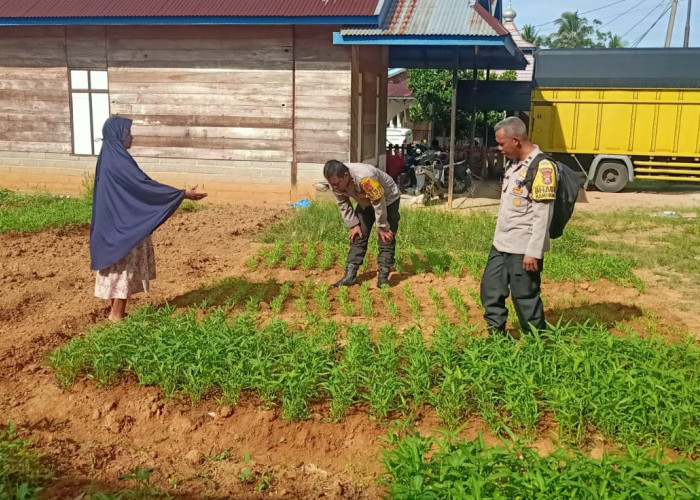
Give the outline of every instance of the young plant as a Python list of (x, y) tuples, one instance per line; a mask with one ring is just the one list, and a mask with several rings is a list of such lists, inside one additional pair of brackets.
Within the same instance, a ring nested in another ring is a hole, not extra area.
[(259, 258), (258, 254), (255, 254), (246, 259), (245, 264), (250, 271), (254, 271), (256, 270), (259, 263)]
[(297, 311), (302, 314), (306, 314), (308, 310), (307, 301), (310, 293), (314, 286), (314, 282), (310, 280), (306, 280), (303, 282), (298, 282), (296, 287), (298, 291), (297, 296), (294, 302), (294, 306)]
[(444, 311), (444, 306), (442, 297), (438, 293), (433, 287), (429, 287), (429, 294), (430, 298), (434, 305), (436, 314), (436, 318), (438, 319), (438, 324), (442, 326), (449, 326), (450, 323), (448, 318)]
[(278, 295), (274, 297), (270, 304), (270, 306), (274, 314), (279, 315), (281, 312), (284, 302), (287, 298), (290, 292), (292, 284), (291, 282), (286, 282), (281, 285), (280, 290)]
[(403, 285), (403, 292), (406, 299), (408, 303), (413, 318), (416, 323), (419, 323), (421, 319), (421, 313), (420, 306), (418, 301), (413, 294), (409, 284)]
[(334, 258), (333, 248), (331, 244), (326, 242), (321, 242), (321, 252), (320, 259), (317, 267), (321, 270), (327, 270), (331, 268), (333, 264)]
[(290, 251), (284, 261), (284, 266), (288, 269), (294, 269), (298, 266), (301, 259), (301, 254), (302, 252), (301, 245), (298, 241), (294, 241), (290, 243)]
[(281, 262), (284, 257), (285, 247), (284, 241), (279, 240), (274, 243), (273, 248), (268, 252), (265, 258), (265, 263), (267, 267), (274, 268)]
[(380, 289), (380, 294), (390, 315), (394, 319), (396, 319), (398, 315), (398, 309), (397, 305), (391, 298), (391, 288), (387, 285), (383, 285)]
[(338, 298), (340, 306), (342, 312), (345, 316), (350, 317), (354, 316), (355, 312), (355, 308), (352, 302), (349, 297), (349, 289), (345, 286), (341, 286), (338, 290)]
[(359, 290), (359, 297), (364, 315), (368, 317), (374, 317), (374, 309), (371, 295), (369, 289), (370, 285), (368, 281), (364, 281)]
[(411, 402), (411, 408), (414, 412), (428, 402), (431, 396), (432, 379), (431, 376), (433, 361), (429, 351), (426, 346), (423, 340), (423, 334), (419, 329), (414, 327), (404, 333), (402, 344), (403, 357), (408, 361), (404, 368), (407, 376), (407, 380), (405, 392), (407, 397)]
[(301, 264), (303, 269), (308, 270), (312, 269), (316, 266), (317, 258), (317, 247), (315, 243), (309, 243), (307, 246), (306, 253), (303, 259)]
[(467, 287), (467, 292), (471, 299), (476, 303), (477, 307), (478, 307), (482, 310), (484, 309), (482, 304), (481, 301), (480, 293), (475, 287), (471, 286)]
[(461, 320), (464, 325), (468, 324), (469, 320), (468, 310), (466, 305), (457, 287), (452, 286), (448, 288), (448, 296), (458, 313)]
[(331, 308), (331, 302), (328, 296), (328, 292), (331, 285), (325, 283), (319, 285), (314, 289), (313, 294), (314, 301), (319, 310), (323, 316), (328, 316)]
[(332, 368), (328, 381), (325, 385), (325, 389), (331, 397), (330, 408), (331, 417), (337, 421), (344, 419), (347, 411), (350, 406), (359, 400), (374, 355), (374, 351), (367, 326), (363, 325), (349, 325), (349, 332), (343, 352), (342, 360)]
[(370, 406), (370, 416), (383, 422), (392, 411), (396, 410), (398, 397), (403, 384), (398, 374), (400, 360), (399, 351), (396, 344), (396, 331), (389, 325), (383, 328), (376, 350), (371, 368), (368, 374), (367, 382), (368, 390), (367, 399)]

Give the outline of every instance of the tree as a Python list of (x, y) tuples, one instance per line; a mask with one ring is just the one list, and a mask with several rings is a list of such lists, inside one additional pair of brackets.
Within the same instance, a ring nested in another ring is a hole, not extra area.
[[(412, 121), (432, 121), (436, 131), (440, 131), (443, 137), (449, 135), (451, 120), (452, 82), (452, 71), (447, 70), (415, 69), (409, 71), (408, 86), (418, 103), (409, 107), (409, 116)], [(458, 109), (456, 118), (457, 138), (464, 138), (468, 136), (471, 130), (471, 114)], [(493, 112), (476, 112), (477, 129), (483, 130), (485, 126), (492, 125), (504, 117), (503, 113)], [(492, 73), (489, 78), (493, 80), (515, 80), (515, 71), (505, 71), (500, 74)], [(473, 70), (458, 70), (458, 80), (473, 80)], [(482, 69), (477, 72), (477, 79), (485, 80), (485, 73)]]
[(565, 12), (554, 22), (557, 26), (557, 31), (545, 37), (537, 36), (532, 27), (524, 26), (524, 34), (526, 30), (530, 36), (534, 35), (537, 41), (533, 42), (542, 47), (557, 48), (625, 48), (628, 44), (621, 37), (610, 32), (602, 32), (598, 28), (602, 25), (601, 21), (594, 19), (590, 24), (587, 18), (580, 17), (577, 12)]
[(524, 40), (538, 46), (544, 45), (544, 37), (540, 36), (538, 31), (535, 30), (534, 26), (528, 24), (523, 26), (523, 29), (521, 34)]
[(552, 48), (580, 48), (593, 47), (594, 43), (592, 36), (594, 33), (594, 27), (589, 24), (586, 18), (579, 17), (578, 11), (573, 12), (565, 12), (554, 22), (558, 28), (557, 32), (549, 36), (546, 43)]

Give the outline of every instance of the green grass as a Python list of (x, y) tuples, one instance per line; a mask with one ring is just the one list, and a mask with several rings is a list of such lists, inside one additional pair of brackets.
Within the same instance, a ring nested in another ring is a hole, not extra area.
[(696, 499), (700, 494), (700, 462), (680, 460), (671, 462), (658, 450), (647, 450), (631, 447), (624, 453), (606, 455), (600, 460), (591, 459), (578, 452), (574, 452), (561, 448), (543, 458), (535, 450), (521, 444), (487, 447), (481, 437), (473, 441), (456, 439), (453, 435), (429, 438), (412, 431), (403, 436), (392, 433), (386, 438), (390, 446), (383, 454), (383, 461), (387, 471), (384, 482), (388, 487), (391, 498), (401, 499), (410, 498), (453, 499), (457, 498), (530, 499), (671, 499)]
[[(173, 308), (143, 308), (114, 326), (98, 326), (82, 338), (74, 339), (51, 355), (51, 362), (61, 383), (70, 385), (83, 374), (102, 384), (111, 384), (132, 373), (142, 385), (157, 385), (169, 396), (182, 391), (196, 401), (209, 394), (234, 402), (242, 391), (256, 393), (266, 407), (279, 406), (288, 421), (307, 417), (314, 402), (331, 401), (331, 413), (338, 419), (353, 403), (366, 401), (370, 414), (381, 420), (395, 412), (408, 414), (426, 398), (447, 425), (457, 425), (472, 413), (479, 413), (496, 433), (512, 431), (533, 436), (544, 413), (552, 413), (565, 441), (583, 445), (593, 427), (618, 442), (668, 446), (690, 454), (700, 452), (700, 348), (692, 342), (668, 344), (660, 337), (643, 338), (630, 332), (628, 337), (615, 337), (601, 325), (560, 327), (516, 341), (501, 337), (483, 339), (472, 336), (464, 326), (441, 325), (421, 352), (414, 329), (408, 337), (385, 328), (378, 342), (371, 341), (367, 325), (352, 325), (345, 347), (338, 343), (344, 333), (335, 322), (313, 320), (295, 329), (277, 319), (257, 327), (253, 310), (229, 319), (223, 309), (216, 309), (199, 321), (196, 309), (184, 314), (173, 314)], [(416, 379), (415, 363), (424, 366), (429, 357), (430, 391), (426, 391), (425, 380)]]
[(25, 440), (21, 439), (17, 436), (15, 428), (11, 422), (6, 428), (0, 428), (0, 499), (31, 499), (38, 498), (42, 483), (49, 478), (41, 462), (40, 457)]
[[(33, 194), (26, 194), (14, 192), (6, 189), (0, 189), (0, 233), (9, 232), (35, 232), (50, 228), (73, 226), (84, 226), (90, 224), (92, 209), (92, 185), (84, 184), (84, 194), (76, 197), (52, 195), (47, 193)], [(201, 204), (188, 200), (184, 200), (178, 209), (179, 212), (195, 212), (204, 208)]]
[(0, 232), (35, 232), (51, 227), (60, 227), (70, 225), (86, 225), (90, 223), (92, 204), (91, 199), (84, 197), (71, 198), (55, 196), (47, 194), (21, 194), (6, 190), (0, 190)]
[[(483, 212), (476, 212), (468, 216), (442, 211), (404, 208), (397, 238), (398, 271), (407, 270), (415, 274), (430, 272), (442, 277), (448, 273), (459, 276), (466, 272), (476, 279), (480, 278), (492, 243), (495, 227), (495, 217)], [(640, 258), (632, 252), (617, 253), (608, 251), (605, 244), (595, 242), (592, 238), (597, 234), (584, 216), (580, 215), (567, 228), (563, 237), (552, 242), (552, 251), (546, 255), (543, 276), (552, 280), (596, 281), (604, 277), (617, 284), (643, 290), (643, 282), (632, 272), (642, 264)], [(334, 203), (313, 203), (310, 208), (295, 213), (294, 217), (272, 225), (261, 237), (263, 242), (270, 243), (277, 249), (284, 243), (306, 245), (308, 260), (305, 269), (317, 268), (326, 269), (331, 265), (327, 262), (320, 264), (315, 261), (318, 251), (315, 246), (318, 241), (324, 249), (335, 248), (338, 255), (343, 256), (347, 245), (347, 230)], [(683, 251), (675, 251), (673, 258), (679, 261), (690, 258), (694, 247), (686, 246)], [(376, 233), (372, 233), (368, 255), (377, 255)], [(298, 258), (290, 252), (287, 257), (294, 261)], [(680, 245), (686, 235), (679, 235), (677, 239)], [(700, 267), (700, 261), (695, 259), (694, 265)], [(691, 232), (698, 230), (692, 227), (687, 230)], [(341, 258), (339, 265), (345, 265)], [(365, 264), (369, 265), (369, 256)]]
[[(602, 240), (596, 245), (602, 251), (637, 262), (639, 266), (646, 268), (663, 267), (686, 276), (700, 276), (700, 260), (697, 256), (700, 245), (700, 209), (669, 209), (678, 215), (664, 216), (665, 208), (641, 212), (633, 211), (596, 215), (594, 224), (589, 229), (590, 234)], [(646, 245), (640, 248), (628, 235), (633, 235)], [(609, 234), (614, 234), (615, 238), (609, 238)], [(690, 215), (684, 218), (679, 214)]]

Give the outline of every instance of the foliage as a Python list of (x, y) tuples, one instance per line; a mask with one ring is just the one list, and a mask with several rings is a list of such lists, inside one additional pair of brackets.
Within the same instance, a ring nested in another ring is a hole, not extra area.
[(51, 227), (61, 227), (74, 225), (83, 226), (90, 223), (92, 206), (92, 200), (85, 197), (74, 198), (66, 196), (56, 196), (48, 194), (20, 194), (5, 189), (0, 191), (0, 233), (13, 231), (24, 232), (35, 232)]
[[(411, 90), (413, 97), (419, 102), (409, 109), (411, 121), (434, 121), (435, 130), (442, 131), (442, 136), (449, 135), (451, 119), (452, 87), (452, 71), (448, 70), (418, 69), (409, 70), (408, 86)], [(492, 126), (505, 116), (502, 112), (478, 112), (475, 114), (477, 125), (477, 130), (481, 131), (476, 135), (483, 137), (485, 127)], [(457, 125), (458, 139), (466, 138), (471, 128), (471, 114), (458, 109), (457, 116)], [(490, 80), (515, 80), (515, 72), (508, 71), (501, 74), (490, 74)], [(458, 80), (474, 80), (474, 75), (472, 70), (458, 70)], [(477, 73), (477, 80), (485, 80), (487, 74), (480, 69)]]
[[(51, 362), (62, 384), (71, 385), (82, 373), (102, 384), (116, 383), (123, 374), (133, 373), (143, 385), (158, 385), (168, 397), (182, 391), (196, 401), (208, 394), (221, 394), (222, 399), (235, 402), (242, 390), (257, 394), (264, 406), (280, 406), (287, 421), (310, 417), (310, 405), (329, 399), (332, 417), (341, 418), (352, 404), (365, 401), (372, 416), (382, 420), (397, 411), (409, 414), (427, 399), (447, 425), (458, 425), (471, 411), (478, 412), (497, 433), (515, 429), (527, 435), (535, 431), (544, 412), (551, 412), (558, 425), (563, 439), (580, 445), (591, 427), (620, 442), (668, 446), (687, 453), (700, 453), (700, 422), (697, 411), (700, 406), (700, 348), (691, 341), (669, 345), (660, 337), (641, 338), (630, 331), (626, 337), (613, 336), (603, 325), (556, 326), (545, 332), (529, 334), (516, 342), (505, 337), (479, 338), (469, 334), (474, 328), (441, 324), (433, 335), (433, 342), (419, 347), (417, 328), (400, 335), (390, 327), (384, 328), (377, 343), (371, 340), (367, 324), (348, 325), (350, 335), (340, 344), (339, 326), (331, 321), (312, 320), (297, 331), (278, 318), (258, 327), (251, 313), (243, 313), (229, 319), (223, 309), (215, 309), (200, 320), (196, 310), (176, 315), (170, 307), (160, 309), (144, 308), (133, 313), (125, 320), (112, 326), (100, 325), (82, 338), (76, 338), (51, 355)], [(417, 372), (429, 364), (430, 383)]]
[[(464, 216), (459, 214), (434, 210), (419, 210), (403, 209), (402, 214), (401, 229), (397, 234), (398, 262), (404, 271), (408, 268), (415, 274), (430, 272), (440, 276), (450, 273), (459, 277), (466, 271), (476, 279), (480, 279), (493, 238), (495, 219), (491, 214), (479, 212)], [(547, 255), (543, 276), (554, 280), (595, 281), (603, 277), (618, 284), (643, 289), (643, 283), (632, 271), (639, 266), (639, 257), (634, 254), (617, 255), (602, 251), (605, 244), (592, 241), (595, 231), (590, 228), (590, 222), (575, 214), (563, 237), (552, 242), (552, 251)], [(293, 259), (306, 248), (304, 270), (329, 265), (317, 261), (319, 244), (327, 255), (346, 255), (347, 230), (335, 204), (314, 202), (309, 209), (296, 213), (294, 217), (274, 225), (262, 236), (263, 240), (273, 244), (272, 248), (264, 247), (250, 264), (257, 266), (257, 261), (269, 262), (271, 252), (277, 265), (286, 265), (287, 259)], [(373, 261), (369, 254), (376, 255), (377, 241), (373, 233), (364, 269)], [(275, 254), (286, 242), (290, 242), (287, 256)]]
[(619, 36), (609, 31), (605, 32), (598, 29), (602, 25), (601, 21), (594, 19), (590, 24), (587, 18), (579, 16), (578, 11), (572, 12), (568, 11), (563, 13), (555, 22), (558, 31), (547, 36), (539, 36), (529, 24), (524, 27), (523, 38), (539, 46), (557, 49), (584, 48), (623, 48), (628, 44)]
[(38, 498), (42, 482), (47, 479), (47, 474), (42, 465), (40, 457), (25, 440), (18, 438), (14, 424), (9, 423), (6, 428), (0, 428), (0, 499), (14, 499), (21, 500)]
[(620, 498), (658, 499), (673, 498), (691, 500), (700, 494), (700, 463), (682, 460), (669, 462), (661, 450), (648, 450), (632, 447), (618, 455), (607, 454), (600, 460), (591, 459), (578, 452), (573, 452), (560, 448), (545, 457), (540, 456), (536, 450), (518, 443), (511, 446), (487, 447), (481, 435), (474, 441), (461, 440), (449, 434), (442, 437), (421, 437), (416, 431), (410, 431), (404, 436), (391, 432), (387, 438), (390, 446), (384, 453), (383, 459), (387, 472), (386, 482), (392, 498), (535, 498), (605, 499)]

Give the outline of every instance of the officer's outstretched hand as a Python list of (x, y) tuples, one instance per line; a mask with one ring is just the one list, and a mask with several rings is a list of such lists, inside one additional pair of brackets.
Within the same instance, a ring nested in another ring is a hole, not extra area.
[(361, 227), (358, 223), (358, 225), (352, 227), (349, 232), (350, 241), (352, 242), (357, 237), (363, 238)]
[(383, 242), (391, 242), (394, 236), (393, 231), (389, 230), (385, 231), (380, 229), (378, 229), (378, 238)]

